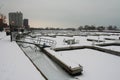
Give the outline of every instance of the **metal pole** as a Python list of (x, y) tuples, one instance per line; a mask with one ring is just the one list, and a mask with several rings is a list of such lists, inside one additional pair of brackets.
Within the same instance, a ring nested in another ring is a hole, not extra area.
[(12, 25), (10, 25), (10, 40), (12, 43)]

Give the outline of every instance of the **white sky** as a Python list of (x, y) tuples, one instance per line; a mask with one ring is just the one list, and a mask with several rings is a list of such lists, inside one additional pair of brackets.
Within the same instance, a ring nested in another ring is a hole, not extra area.
[(8, 16), (8, 13), (11, 12), (21, 11), (23, 13), (24, 17), (24, 18), (28, 18), (30, 22), (30, 26), (35, 27), (78, 27), (81, 25), (97, 25), (95, 26), (102, 25), (106, 25), (104, 26), (111, 25), (115, 25), (120, 26), (119, 22), (120, 20), (120, 0), (0, 0), (0, 6), (4, 5), (3, 6), (0, 10), (0, 12), (1, 12), (7, 16)]

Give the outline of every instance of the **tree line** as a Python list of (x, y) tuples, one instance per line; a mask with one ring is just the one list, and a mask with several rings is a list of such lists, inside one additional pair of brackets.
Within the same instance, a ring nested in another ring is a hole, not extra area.
[(116, 30), (120, 29), (116, 26), (111, 25), (107, 26), (98, 26), (90, 25), (92, 26), (88, 25), (84, 25), (86, 26), (82, 26), (78, 27), (78, 30), (87, 30), (85, 31), (96, 30), (100, 31), (109, 30)]
[(3, 29), (9, 26), (7, 24), (6, 21), (6, 16), (4, 16), (1, 12), (0, 15), (0, 31), (1, 31), (5, 30)]
[(48, 27), (44, 28), (40, 27), (42, 28), (31, 28), (31, 30), (70, 30), (74, 31), (74, 30), (87, 31), (93, 31), (97, 30), (98, 31), (111, 30), (118, 30), (120, 29), (116, 26), (111, 25), (107, 26), (98, 26), (90, 25), (86, 25), (84, 26), (80, 26), (77, 28), (52, 28)]

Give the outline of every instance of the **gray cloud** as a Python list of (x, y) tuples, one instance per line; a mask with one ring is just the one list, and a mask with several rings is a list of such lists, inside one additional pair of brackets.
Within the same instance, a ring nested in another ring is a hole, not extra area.
[(6, 14), (6, 15), (10, 12), (17, 11), (21, 11), (24, 15), (25, 18), (29, 18), (31, 26), (41, 26), (45, 27), (48, 26), (59, 27), (60, 25), (63, 27), (77, 27), (80, 25), (86, 25), (84, 24), (93, 25), (91, 24), (98, 25), (115, 25), (120, 26), (119, 22), (120, 20), (120, 15), (119, 17), (120, 11), (120, 1), (118, 0), (1, 0), (0, 6), (2, 4), (4, 4), (4, 6), (2, 10), (2, 12)]

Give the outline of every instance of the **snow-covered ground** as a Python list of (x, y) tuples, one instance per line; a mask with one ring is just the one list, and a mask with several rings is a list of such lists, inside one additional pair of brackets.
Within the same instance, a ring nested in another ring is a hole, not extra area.
[[(71, 65), (76, 66), (76, 64), (79, 64), (83, 66), (83, 75), (75, 76), (74, 77), (69, 75), (62, 69), (50, 59), (43, 53), (38, 51), (37, 52), (33, 51), (30, 47), (28, 48), (22, 48), (26, 53), (32, 60), (36, 65), (49, 80), (92, 80), (120, 80), (120, 75), (119, 77), (120, 71), (120, 57), (102, 52), (90, 49), (80, 49), (76, 50), (60, 51), (57, 52), (53, 51), (52, 50), (53, 49), (45, 48), (51, 50), (52, 53), (54, 55), (59, 58), (64, 62), (67, 64)], [(16, 80), (20, 79), (25, 80), (44, 80), (43, 78), (24, 54), (15, 42), (11, 42), (7, 39), (10, 37), (6, 37), (5, 34), (1, 33), (0, 40), (0, 49), (2, 49), (0, 53), (1, 55), (0, 58), (0, 67), (0, 80), (6, 80), (8, 76), (8, 80)], [(78, 32), (73, 34), (87, 34), (90, 36), (75, 36), (71, 37), (65, 36), (61, 36), (51, 37), (41, 36), (41, 38), (45, 38), (53, 40), (54, 40), (58, 43), (52, 48), (75, 46), (82, 46), (86, 45), (90, 46), (94, 44), (109, 43), (117, 42), (120, 43), (120, 40), (118, 40), (120, 36), (120, 35), (116, 35), (116, 33), (99, 33), (100, 34), (105, 34), (104, 36), (102, 35), (98, 37), (99, 36), (91, 36), (98, 33), (87, 33), (87, 32), (84, 33), (80, 32), (82, 33), (80, 33)], [(68, 40), (69, 39), (76, 39), (74, 40), (78, 43), (76, 44), (69, 45), (65, 43), (64, 44), (64, 40)], [(97, 42), (87, 41), (87, 39), (103, 40), (106, 42)], [(119, 46), (109, 46), (108, 48), (115, 50), (119, 50)], [(108, 38), (117, 39), (115, 40), (106, 40), (103, 38)], [(62, 34), (66, 35), (67, 32), (60, 32), (61, 35)], [(52, 35), (55, 35), (53, 34), (55, 33), (51, 32)], [(43, 33), (46, 34), (47, 34), (47, 32)], [(70, 33), (68, 33), (70, 36), (71, 31)], [(27, 46), (26, 44), (23, 46)], [(55, 32), (58, 34), (60, 34), (59, 33)], [(31, 47), (34, 48), (34, 46)], [(40, 31), (36, 32), (37, 33)], [(108, 34), (109, 36), (106, 35)], [(4, 45), (6, 46), (1, 46)], [(108, 47), (103, 47), (106, 48)], [(6, 53), (4, 54), (1, 53)]]
[(14, 42), (10, 42), (10, 36), (6, 36), (5, 33), (6, 32), (0, 32), (0, 80), (45, 80), (42, 75), (41, 75), (39, 71), (37, 71), (37, 70), (27, 57), (26, 57), (22, 51), (16, 43), (17, 42), (12, 41)]

